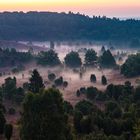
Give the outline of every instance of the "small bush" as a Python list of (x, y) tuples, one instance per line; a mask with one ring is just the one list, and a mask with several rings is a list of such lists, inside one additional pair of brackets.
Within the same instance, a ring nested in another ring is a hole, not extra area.
[(62, 86), (63, 82), (63, 77), (59, 77), (59, 78), (54, 81), (56, 82), (54, 82), (56, 86)]
[(96, 82), (96, 78), (95, 74), (91, 74), (90, 79), (91, 82), (95, 83)]
[(67, 88), (66, 87), (68, 86), (68, 82), (66, 81), (63, 82), (63, 87)]
[(54, 81), (56, 77), (57, 76), (53, 73), (49, 73), (51, 74), (48, 74), (48, 78), (50, 81)]
[(107, 85), (107, 80), (105, 76), (103, 75), (101, 80), (103, 85)]

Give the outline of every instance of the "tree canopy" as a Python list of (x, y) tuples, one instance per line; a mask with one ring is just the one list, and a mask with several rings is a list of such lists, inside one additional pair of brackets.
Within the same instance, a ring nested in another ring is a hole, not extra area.
[(95, 63), (96, 60), (97, 62), (97, 53), (92, 49), (88, 49), (85, 55), (85, 63), (88, 65), (94, 65)]
[(140, 74), (140, 53), (135, 54), (137, 55), (130, 55), (123, 65), (121, 67), (121, 73), (126, 76), (128, 77), (139, 76)]
[(38, 58), (38, 64), (45, 66), (56, 66), (60, 64), (61, 64), (61, 63), (57, 54), (54, 50), (51, 49), (51, 50), (45, 52), (43, 51), (39, 53)]
[(22, 64), (23, 66), (23, 64), (28, 62), (31, 61), (32, 57), (33, 56), (29, 53), (31, 52), (21, 52), (15, 51), (17, 50), (13, 48), (11, 49), (8, 48), (4, 49), (0, 48), (0, 67), (13, 66), (20, 66), (20, 68)]
[(37, 94), (33, 94), (31, 93), (27, 95), (24, 101), (23, 107), (23, 111), (21, 121), (21, 140), (72, 140), (72, 136), (69, 129), (68, 122), (67, 118), (64, 113), (63, 103), (64, 103), (60, 92), (58, 91), (60, 90), (53, 89), (50, 89), (43, 91), (43, 93)]
[(46, 40), (71, 40), (75, 39), (76, 40), (80, 39), (101, 40), (108, 40), (112, 39), (123, 40), (128, 40), (134, 38), (140, 38), (140, 21), (138, 20), (131, 19), (125, 20), (120, 20), (116, 18), (108, 18), (104, 16), (102, 18), (101, 16), (97, 17), (96, 16), (90, 17), (85, 15), (79, 14), (75, 14), (71, 12), (67, 13), (69, 14), (64, 13), (48, 12), (26, 12), (28, 13), (20, 12), (2, 12), (4, 13), (0, 13), (0, 32), (1, 30), (0, 39), (3, 40)]
[(30, 91), (34, 93), (38, 93), (40, 90), (41, 89), (45, 88), (44, 87), (44, 85), (43, 80), (39, 73), (35, 68), (32, 73), (31, 78), (28, 80), (30, 81), (29, 86), (29, 91)]
[(82, 63), (81, 59), (78, 53), (73, 51), (69, 53), (64, 57), (66, 58), (64, 58), (66, 66), (71, 67), (80, 67)]
[(104, 51), (102, 55), (101, 54), (99, 62), (102, 67), (112, 67), (116, 66), (116, 62), (115, 59), (110, 51), (111, 50), (106, 50), (108, 51)]

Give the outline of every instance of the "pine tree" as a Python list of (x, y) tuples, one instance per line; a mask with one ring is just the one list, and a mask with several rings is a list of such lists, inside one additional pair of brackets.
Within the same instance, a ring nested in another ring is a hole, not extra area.
[(116, 62), (115, 59), (110, 51), (111, 50), (106, 50), (108, 51), (104, 51), (102, 56), (100, 58), (100, 62), (101, 66), (106, 67), (112, 67), (116, 66)]
[(85, 63), (88, 65), (93, 65), (91, 64), (95, 65), (94, 64), (97, 59), (97, 54), (93, 49), (89, 49), (89, 51), (88, 49), (85, 55)]
[(35, 68), (32, 73), (31, 78), (28, 80), (30, 81), (29, 86), (29, 91), (34, 92), (32, 93), (37, 93), (41, 90), (40, 89), (44, 88), (43, 80), (39, 73)]

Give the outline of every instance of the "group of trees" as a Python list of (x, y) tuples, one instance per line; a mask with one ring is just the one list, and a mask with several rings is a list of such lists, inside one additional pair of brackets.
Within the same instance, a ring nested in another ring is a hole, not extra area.
[(15, 77), (11, 78), (12, 77), (8, 77), (7, 79), (6, 77), (4, 84), (2, 84), (1, 91), (2, 97), (8, 100), (10, 100), (18, 104), (19, 104), (23, 101), (25, 94), (25, 93), (24, 89), (21, 87), (17, 87), (17, 82)]
[(64, 102), (61, 93), (58, 91), (60, 90), (52, 89), (47, 89), (49, 90), (45, 90), (39, 93), (33, 94), (31, 93), (27, 95), (23, 104), (23, 110), (21, 120), (21, 128), (20, 132), (21, 136), (21, 140), (73, 140), (70, 127), (68, 123), (68, 117), (65, 113), (64, 106)]
[[(115, 85), (111, 84), (107, 86), (106, 90), (104, 92), (99, 90), (95, 87), (82, 88), (78, 91), (82, 94), (86, 94), (89, 100), (83, 100), (77, 103), (74, 107), (68, 102), (64, 101), (61, 94), (59, 90), (53, 88), (45, 90), (41, 90), (37, 93), (28, 93), (24, 101), (23, 106), (23, 110), (21, 118), (21, 128), (20, 132), (22, 140), (27, 140), (38, 139), (47, 140), (45, 139), (52, 140), (54, 139), (59, 140), (72, 140), (76, 139), (87, 140), (119, 140), (117, 139), (126, 140), (138, 140), (140, 132), (139, 131), (140, 127), (139, 123), (140, 111), (139, 113), (140, 107), (139, 108), (140, 94), (140, 87), (134, 88), (128, 80), (124, 85)], [(34, 117), (31, 116), (34, 114)]]
[(78, 40), (82, 39), (87, 40), (85, 39), (92, 40), (112, 40), (110, 39), (119, 40), (129, 40), (133, 38), (140, 38), (140, 21), (131, 19), (127, 20), (121, 20), (114, 18), (100, 17), (92, 16), (94, 17), (89, 17), (85, 15), (77, 14), (70, 12), (68, 14), (64, 13), (48, 12), (26, 12), (28, 13), (20, 12), (12, 12), (14, 13), (7, 12), (3, 12), (5, 13), (0, 13), (0, 30), (1, 32), (0, 39), (3, 40), (46, 40)]
[(8, 48), (4, 49), (0, 48), (0, 67), (13, 66), (17, 66), (22, 65), (27, 62), (29, 62), (32, 58), (32, 54), (31, 56), (30, 52), (21, 52), (15, 51), (17, 50), (13, 48), (11, 49)]
[[(52, 88), (45, 90), (43, 80), (38, 71), (34, 69), (28, 84), (28, 89), (25, 97), (24, 98), (21, 115), (20, 126), (20, 136), (21, 140), (33, 140), (37, 139), (46, 140), (72, 140), (76, 139), (87, 140), (119, 140), (117, 139), (126, 140), (139, 140), (140, 130), (139, 120), (140, 114), (140, 87), (133, 87), (128, 80), (124, 85), (116, 85), (110, 84), (107, 86), (105, 91), (101, 91), (94, 87), (81, 87), (77, 92), (78, 97), (82, 94), (86, 95), (87, 99), (79, 102), (73, 107), (69, 102), (63, 100), (62, 95), (56, 88)], [(13, 95), (11, 97), (10, 93), (12, 94), (18, 90), (21, 94), (22, 88), (16, 88), (16, 78), (8, 78), (0, 90), (0, 95), (2, 99), (4, 91), (5, 98), (12, 99)], [(7, 140), (11, 139), (13, 127), (7, 123), (4, 115), (5, 111), (4, 107), (1, 103), (0, 108), (0, 123), (1, 121), (0, 130), (1, 134), (5, 133), (4, 134)], [(51, 81), (55, 81), (56, 77), (52, 72), (48, 77)], [(93, 80), (95, 83), (95, 75), (92, 75)]]
[[(84, 59), (86, 67), (87, 66), (96, 66), (94, 65), (98, 64), (102, 67), (106, 68), (110, 67), (114, 67), (116, 66), (116, 62), (114, 57), (110, 51), (111, 50), (104, 50), (103, 54), (102, 55), (98, 57), (96, 52), (92, 49), (88, 49), (85, 54), (85, 59)], [(75, 65), (77, 64), (77, 66), (81, 66), (82, 63), (81, 62), (79, 58), (78, 53), (77, 54), (77, 58), (75, 56), (75, 60), (74, 57), (73, 58), (70, 52), (69, 55), (71, 55), (72, 58), (68, 58), (71, 59), (71, 62), (76, 63)], [(73, 51), (72, 53), (74, 53)], [(75, 61), (77, 60), (77, 62)], [(76, 52), (75, 53), (76, 55)]]
[(57, 54), (56, 52), (55, 54), (55, 50), (54, 52), (51, 48), (50, 50), (45, 52), (43, 51), (39, 53), (37, 58), (37, 60), (38, 58), (37, 63), (44, 66), (56, 66), (61, 64), (61, 63)]
[(1, 97), (0, 104), (0, 138), (3, 134), (5, 136), (3, 137), (7, 140), (10, 140), (12, 136), (13, 132), (13, 125), (7, 122), (5, 115), (7, 111), (4, 105), (3, 104), (3, 97), (4, 99), (2, 92), (2, 88), (0, 88), (0, 99)]
[[(105, 50), (101, 56), (99, 57), (98, 57), (96, 52), (92, 49), (88, 49), (85, 54), (84, 63), (87, 66), (95, 66), (95, 64), (100, 63), (98, 64), (102, 66), (103, 67), (112, 67), (116, 66), (116, 62), (115, 59), (111, 53), (110, 50)], [(61, 64), (61, 63), (57, 54), (54, 50), (50, 50), (46, 52), (43, 52), (39, 53), (38, 58), (37, 56), (38, 62), (38, 64), (40, 64), (44, 66), (56, 66)], [(67, 67), (80, 67), (82, 65), (82, 61), (80, 57), (78, 52), (72, 51), (66, 55), (64, 59), (64, 62)]]
[(99, 59), (99, 62), (102, 67), (112, 67), (116, 66), (116, 62), (115, 59), (111, 53), (110, 50), (105, 50)]
[(53, 87), (58, 87), (63, 86), (65, 89), (68, 85), (68, 82), (64, 80), (62, 76), (61, 76), (57, 78), (55, 74), (54, 73), (50, 73), (49, 75), (48, 73), (48, 79), (53, 83)]
[[(140, 89), (138, 86), (135, 90), (134, 88), (128, 80), (124, 85), (115, 85), (111, 84), (107, 85), (105, 92), (105, 93), (99, 90), (95, 87), (91, 86), (92, 87), (82, 87), (78, 90), (77, 91), (77, 96), (80, 96), (81, 94), (85, 94), (87, 98), (91, 100), (95, 99), (99, 101), (102, 100), (100, 101), (105, 101), (106, 99), (110, 99), (117, 100), (117, 101), (122, 99), (122, 98), (126, 99), (128, 95), (129, 96), (131, 97), (128, 97), (135, 101), (140, 99), (139, 96), (139, 89)], [(133, 96), (133, 97), (130, 96), (134, 95)]]
[(127, 77), (139, 76), (140, 74), (140, 53), (139, 53), (132, 55), (128, 56), (128, 58), (125, 63), (121, 66), (121, 73)]
[[(37, 64), (45, 66), (57, 66), (62, 64), (59, 58), (57, 53), (52, 49), (51, 49), (47, 51), (41, 51), (38, 55), (33, 57), (33, 56), (29, 51), (27, 52), (21, 52), (15, 51), (17, 50), (13, 48), (11, 49), (5, 48), (7, 49), (1, 49), (0, 47), (0, 67), (12, 66), (13, 67), (12, 72), (15, 73), (19, 72), (19, 71), (24, 69), (24, 68), (23, 64), (32, 60), (32, 59), (38, 62), (37, 63)], [(111, 50), (105, 50), (102, 55), (98, 57), (96, 52), (92, 49), (88, 49), (85, 54), (84, 63), (82, 61), (80, 57), (78, 52), (72, 51), (65, 56), (64, 61), (65, 65), (68, 67), (79, 67), (83, 64), (87, 66), (93, 66), (98, 63), (103, 67), (114, 67), (116, 64), (115, 60), (113, 56), (110, 51)]]
[[(92, 90), (91, 94), (87, 93), (90, 91), (86, 91), (87, 97), (91, 101), (86, 101), (86, 100), (78, 102), (75, 107), (74, 120), (74, 126), (78, 134), (81, 134), (81, 139), (84, 140), (90, 140), (94, 139), (101, 140), (119, 140), (117, 139), (126, 140), (133, 140), (131, 139), (138, 140), (139, 138), (140, 130), (139, 119), (139, 110), (140, 89), (139, 87), (135, 88), (131, 85), (131, 83), (127, 81), (124, 85), (115, 85), (111, 84), (107, 86), (106, 90), (103, 92), (99, 91), (98, 89), (93, 87), (89, 87), (91, 91)], [(83, 87), (80, 92), (83, 93)], [(88, 88), (85, 90), (89, 90)]]
[[(105, 50), (103, 51), (101, 56), (97, 56), (97, 53), (92, 49), (90, 49), (86, 51), (84, 60), (84, 64), (87, 66), (94, 66), (97, 64), (102, 68), (109, 68), (116, 67), (117, 65), (115, 59), (110, 50)], [(126, 61), (121, 67), (121, 74), (122, 74), (128, 77), (136, 76), (140, 75), (140, 53), (136, 53), (138, 54), (130, 55)], [(57, 52), (56, 54), (54, 50), (50, 50), (46, 52), (41, 52), (38, 56), (38, 64), (50, 66), (56, 66), (61, 64), (61, 63), (58, 57)], [(79, 52), (76, 52), (72, 51), (65, 56), (64, 61), (66, 66), (69, 67), (79, 67), (82, 65), (82, 61), (78, 53)], [(132, 66), (133, 64), (133, 68)]]
[[(96, 75), (95, 74), (91, 74), (90, 79), (90, 80), (92, 83), (96, 83), (97, 82)], [(104, 85), (107, 85), (107, 79), (105, 75), (102, 75), (101, 79), (101, 83)]]

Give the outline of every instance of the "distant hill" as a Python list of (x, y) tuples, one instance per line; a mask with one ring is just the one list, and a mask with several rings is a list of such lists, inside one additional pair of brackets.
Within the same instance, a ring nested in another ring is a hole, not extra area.
[(14, 13), (7, 12), (3, 12), (5, 13), (0, 13), (0, 39), (3, 40), (36, 40), (40, 41), (40, 40), (44, 41), (49, 40), (79, 40), (83, 39), (92, 40), (128, 40), (134, 38), (140, 38), (140, 20), (128, 19), (130, 20), (120, 20), (116, 18), (111, 19), (106, 17), (95, 17), (91, 18), (87, 16), (79, 14), (74, 14), (70, 12), (69, 14), (64, 13), (42, 12), (30, 12), (26, 13), (20, 12), (12, 12)]

